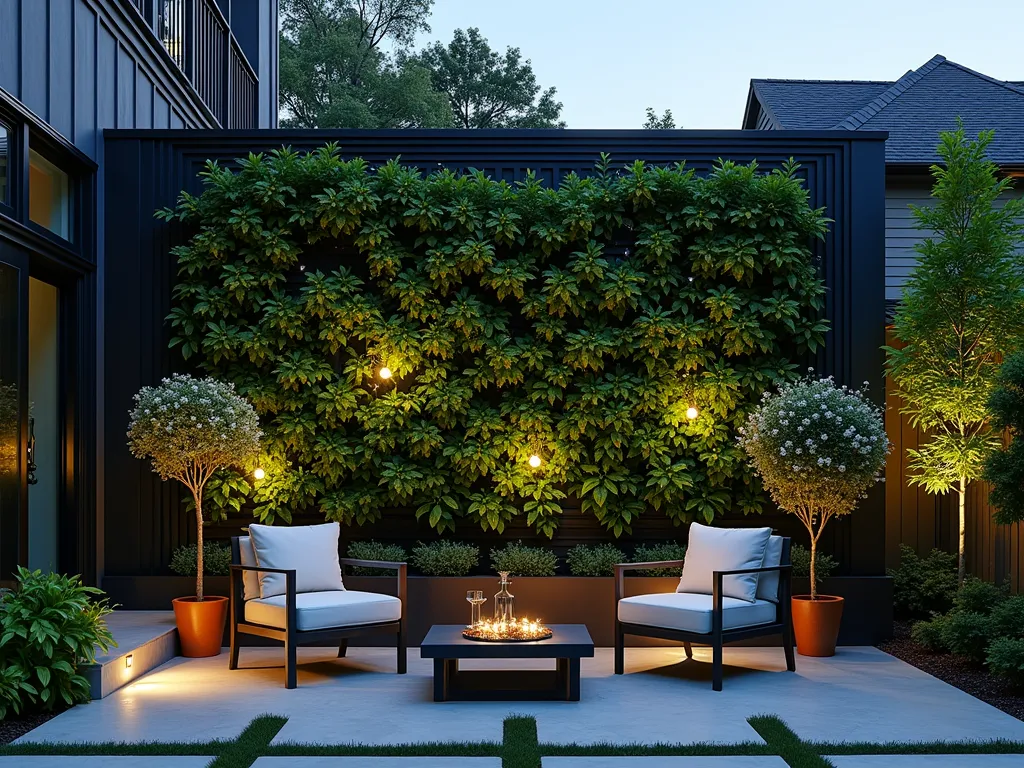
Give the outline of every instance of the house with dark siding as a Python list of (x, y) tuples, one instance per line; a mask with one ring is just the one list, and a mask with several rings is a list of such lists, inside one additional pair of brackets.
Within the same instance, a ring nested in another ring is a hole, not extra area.
[[(1024, 176), (1024, 83), (993, 78), (937, 55), (926, 63), (893, 81), (852, 81), (751, 79), (742, 127), (747, 130), (776, 131), (799, 130), (886, 131), (885, 158), (885, 294), (887, 315), (890, 319), (916, 262), (915, 245), (927, 234), (918, 229), (910, 205), (928, 206), (932, 181), (929, 168), (939, 161), (936, 151), (940, 132), (955, 127), (957, 118), (962, 119), (968, 136), (990, 129), (996, 132), (988, 154), (1007, 176)], [(910, 545), (924, 555), (934, 547), (956, 551), (957, 517), (955, 494), (942, 498), (906, 484), (906, 449), (917, 447), (923, 436), (899, 413), (901, 402), (892, 391), (887, 391), (886, 428), (893, 446), (887, 465), (886, 505), (886, 565), (897, 565), (900, 544)], [(968, 567), (974, 574), (995, 582), (1006, 580), (1015, 591), (1024, 588), (1024, 526), (993, 526), (986, 484), (973, 482), (968, 491)], [(1021, 197), (1023, 188), (1018, 185), (1007, 196)], [(897, 343), (889, 331), (887, 343)]]

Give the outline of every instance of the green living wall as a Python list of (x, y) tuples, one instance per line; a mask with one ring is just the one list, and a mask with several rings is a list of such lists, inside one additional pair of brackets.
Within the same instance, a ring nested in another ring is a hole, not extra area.
[(810, 248), (828, 224), (821, 211), (812, 209), (794, 164), (766, 174), (751, 166), (721, 163), (704, 177), (680, 166), (654, 168), (640, 161), (615, 170), (603, 156), (590, 177), (567, 176), (555, 190), (531, 177), (512, 185), (475, 173), (434, 172), (428, 175), (394, 162), (374, 168), (361, 159), (343, 160), (335, 145), (307, 155), (285, 150), (240, 160), (235, 170), (208, 164), (201, 196), (182, 195), (177, 208), (158, 215), (185, 223), (191, 239), (173, 250), (180, 268), (171, 321), (175, 345), (211, 375), (233, 382), (257, 406), (266, 432), (265, 478), (251, 484), (240, 474), (226, 475), (212, 493), (214, 503), (238, 509), (247, 496), (261, 520), (290, 519), (294, 512), (318, 508), (326, 518), (356, 524), (376, 519), (384, 508), (406, 508), (442, 532), (464, 517), (499, 532), (517, 517), (551, 536), (567, 506), (593, 515), (616, 536), (627, 532), (639, 514), (661, 513), (676, 521), (760, 511), (765, 498), (734, 440), (746, 410), (773, 382), (797, 376), (798, 362), (820, 345), (827, 325), (819, 318), (824, 289)]

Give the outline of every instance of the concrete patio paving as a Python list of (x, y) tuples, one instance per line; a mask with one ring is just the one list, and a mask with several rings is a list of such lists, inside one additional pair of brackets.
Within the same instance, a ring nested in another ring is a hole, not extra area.
[[(236, 738), (255, 716), (267, 713), (290, 718), (273, 743), (394, 744), (436, 741), (502, 741), (502, 720), (511, 713), (535, 715), (541, 743), (716, 743), (761, 742), (746, 718), (756, 714), (778, 714), (802, 739), (838, 741), (1024, 740), (1024, 723), (872, 647), (845, 648), (831, 659), (798, 658), (798, 672), (786, 673), (780, 648), (727, 648), (724, 692), (711, 691), (707, 649), (695, 649), (696, 661), (686, 662), (677, 648), (640, 648), (627, 650), (627, 675), (613, 676), (611, 649), (598, 649), (595, 659), (584, 659), (581, 702), (432, 702), (431, 664), (411, 648), (408, 675), (396, 675), (393, 649), (352, 648), (347, 659), (337, 659), (331, 649), (300, 649), (299, 689), (285, 690), (281, 649), (243, 649), (240, 671), (228, 671), (226, 653), (207, 659), (178, 658), (102, 700), (78, 706), (34, 730), (16, 742), (201, 741)], [(465, 664), (485, 669), (494, 662)]]

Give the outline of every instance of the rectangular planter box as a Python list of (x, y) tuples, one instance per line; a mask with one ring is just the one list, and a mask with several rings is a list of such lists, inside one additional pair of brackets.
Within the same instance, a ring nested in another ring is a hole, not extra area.
[[(614, 644), (614, 580), (610, 577), (556, 577), (519, 577), (512, 580), (511, 592), (515, 595), (517, 615), (535, 617), (549, 623), (586, 623), (596, 646), (607, 647)], [(465, 598), (468, 590), (482, 590), (488, 600), (482, 608), (484, 617), (493, 609), (493, 596), (499, 587), (496, 576), (440, 577), (409, 576), (407, 597), (408, 639), (410, 646), (417, 646), (432, 624), (460, 624), (468, 622), (470, 607)], [(892, 633), (892, 580), (887, 577), (840, 577), (826, 581), (821, 593), (845, 597), (844, 616), (839, 642), (844, 645), (872, 645), (890, 638)], [(172, 598), (194, 594), (195, 578), (171, 576), (107, 576), (102, 585), (113, 602), (125, 609), (170, 610)], [(674, 591), (679, 577), (631, 577), (626, 579), (626, 596)], [(364, 577), (347, 575), (344, 582), (349, 589), (395, 594), (394, 577)], [(206, 577), (205, 592), (211, 595), (227, 595), (228, 577)], [(673, 644), (666, 641), (627, 637), (627, 643), (633, 645)], [(794, 595), (810, 591), (806, 580), (794, 579)], [(378, 638), (366, 637), (364, 643), (386, 645), (390, 639), (383, 635)], [(771, 637), (754, 641), (759, 645), (778, 644)], [(246, 638), (247, 643), (257, 644), (258, 638)]]

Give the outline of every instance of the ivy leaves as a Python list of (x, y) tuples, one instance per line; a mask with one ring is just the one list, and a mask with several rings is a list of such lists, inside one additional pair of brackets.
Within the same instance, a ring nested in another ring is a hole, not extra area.
[[(236, 171), (208, 165), (201, 197), (182, 195), (177, 208), (157, 216), (186, 223), (193, 237), (173, 250), (179, 264), (171, 342), (213, 375), (233, 382), (258, 408), (267, 427), (266, 479), (248, 488), (226, 477), (224, 504), (234, 512), (246, 501), (264, 522), (316, 507), (329, 519), (358, 524), (376, 520), (385, 508), (403, 507), (440, 532), (451, 530), (463, 518), (500, 533), (517, 518), (551, 536), (567, 508), (594, 515), (614, 535), (625, 534), (643, 513), (665, 514), (676, 522), (759, 509), (762, 493), (735, 447), (735, 431), (749, 406), (772, 384), (795, 377), (795, 360), (821, 345), (827, 326), (819, 319), (823, 290), (808, 243), (826, 231), (822, 213), (811, 209), (794, 165), (763, 175), (753, 166), (722, 163), (703, 178), (681, 165), (657, 169), (638, 161), (617, 172), (604, 155), (591, 177), (567, 176), (555, 190), (531, 174), (515, 185), (443, 169), (425, 176), (394, 161), (375, 169), (360, 159), (344, 161), (335, 145), (306, 155), (284, 150), (241, 160)], [(692, 421), (684, 415), (691, 405), (701, 414)]]

